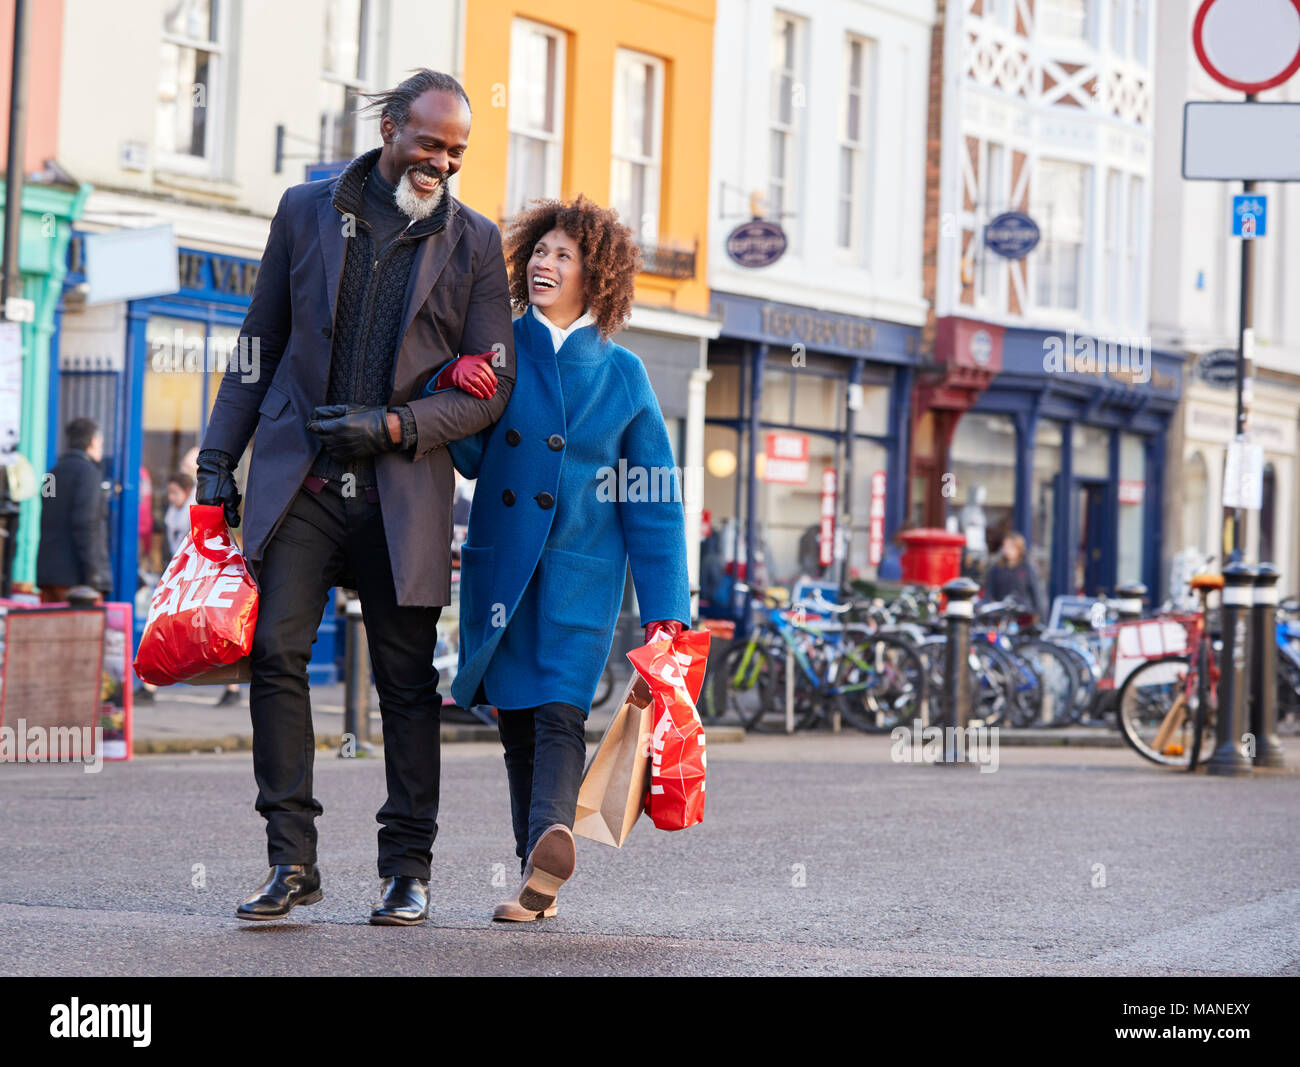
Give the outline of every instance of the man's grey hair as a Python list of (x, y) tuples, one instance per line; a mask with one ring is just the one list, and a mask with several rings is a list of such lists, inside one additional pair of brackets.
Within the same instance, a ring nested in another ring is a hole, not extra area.
[(468, 110), (472, 112), (469, 99), (462, 85), (453, 76), (426, 68), (418, 68), (393, 89), (360, 95), (370, 102), (359, 110), (366, 113), (378, 110), (380, 117), (389, 116), (399, 128), (407, 123), (412, 103), (423, 94), (432, 90), (455, 93), (463, 99)]

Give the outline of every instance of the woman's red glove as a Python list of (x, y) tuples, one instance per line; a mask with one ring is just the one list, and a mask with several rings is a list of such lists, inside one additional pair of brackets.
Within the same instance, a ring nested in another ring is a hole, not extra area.
[(681, 633), (684, 628), (681, 622), (674, 620), (659, 620), (645, 625), (645, 632), (644, 643), (649, 645), (654, 637), (666, 636), (671, 639)]
[(494, 353), (483, 354), (462, 354), (448, 364), (438, 376), (434, 385), (435, 390), (454, 387), (481, 399), (487, 399), (493, 396), (497, 387), (497, 379), (489, 363)]

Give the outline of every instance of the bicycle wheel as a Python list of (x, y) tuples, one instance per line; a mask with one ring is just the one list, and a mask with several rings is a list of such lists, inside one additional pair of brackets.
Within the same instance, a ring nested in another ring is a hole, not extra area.
[[(1196, 669), (1189, 656), (1178, 656), (1152, 660), (1135, 669), (1124, 681), (1118, 696), (1118, 717), (1121, 733), (1138, 754), (1156, 764), (1187, 769), (1191, 764), (1198, 701)], [(1201, 728), (1200, 762), (1204, 762), (1213, 750), (1213, 710), (1209, 708)]]
[[(725, 713), (733, 715), (745, 730), (757, 732), (784, 732), (786, 727), (785, 712), (785, 661), (784, 646), (774, 649), (759, 641), (752, 646), (747, 643), (728, 650), (715, 681), (715, 706)], [(804, 674), (796, 668), (795, 729), (806, 729), (816, 716)]]
[(1015, 655), (1030, 664), (1040, 678), (1040, 695), (1036, 725), (1049, 726), (1061, 726), (1071, 721), (1075, 705), (1075, 691), (1079, 684), (1077, 668), (1073, 660), (1059, 647), (1043, 640), (1029, 640), (1015, 646)]
[(978, 675), (981, 685), (970, 725), (989, 727), (996, 725), (1028, 726), (1036, 717), (1041, 694), (1041, 684), (1032, 667), (1027, 663), (1018, 659), (997, 645), (984, 640), (972, 639), (971, 651), (978, 661)]
[[(967, 668), (970, 673), (972, 705), (968, 712), (967, 726), (991, 727), (1008, 718), (1008, 710), (1013, 700), (1013, 685), (1005, 657), (1000, 657), (995, 647), (982, 640), (970, 645), (967, 657)], [(938, 637), (925, 642), (923, 650), (928, 669), (927, 690), (930, 725), (943, 726), (948, 724), (946, 703), (946, 638)]]
[(845, 651), (837, 666), (835, 701), (845, 720), (863, 732), (889, 732), (895, 727), (920, 717), (926, 693), (927, 673), (924, 659), (910, 642), (894, 636), (880, 635)]
[(1063, 726), (1078, 723), (1093, 705), (1097, 691), (1097, 677), (1093, 670), (1092, 663), (1084, 652), (1073, 645), (1064, 643), (1055, 645), (1074, 663), (1076, 684), (1073, 694), (1073, 700), (1068, 716), (1053, 725)]

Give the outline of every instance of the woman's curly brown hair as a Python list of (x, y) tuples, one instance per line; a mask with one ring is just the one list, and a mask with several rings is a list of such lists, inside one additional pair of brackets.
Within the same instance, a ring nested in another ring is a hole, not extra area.
[(506, 259), (510, 275), (510, 298), (515, 310), (526, 312), (529, 306), (527, 266), (537, 242), (549, 231), (559, 228), (577, 243), (583, 262), (586, 305), (591, 309), (601, 340), (606, 339), (627, 322), (633, 304), (635, 279), (641, 268), (642, 258), (632, 230), (621, 222), (616, 211), (602, 207), (580, 193), (575, 199), (567, 203), (555, 199), (537, 200), (508, 220), (504, 242)]

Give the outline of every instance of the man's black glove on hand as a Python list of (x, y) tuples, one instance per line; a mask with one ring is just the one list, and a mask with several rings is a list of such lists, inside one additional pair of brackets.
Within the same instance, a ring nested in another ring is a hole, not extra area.
[(364, 406), (353, 404), (336, 404), (316, 407), (306, 428), (321, 437), (326, 449), (334, 459), (343, 462), (359, 459), (378, 453), (397, 450), (401, 444), (392, 440), (387, 421), (388, 409), (382, 406)]
[(197, 458), (196, 503), (203, 505), (224, 505), (226, 522), (232, 529), (240, 525), (239, 507), (241, 495), (237, 487), (233, 471), (237, 463), (233, 457), (221, 450), (207, 449), (199, 452)]

